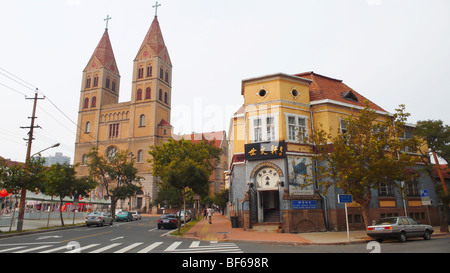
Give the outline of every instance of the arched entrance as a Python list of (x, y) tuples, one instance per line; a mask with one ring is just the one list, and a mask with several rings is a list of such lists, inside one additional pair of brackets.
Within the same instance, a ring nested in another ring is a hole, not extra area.
[(281, 222), (280, 211), (280, 193), (279, 188), (281, 183), (284, 178), (283, 172), (281, 170), (277, 165), (271, 162), (264, 162), (257, 165), (253, 170), (250, 177), (253, 178), (257, 193), (256, 192), (257, 202), (257, 218), (258, 222)]

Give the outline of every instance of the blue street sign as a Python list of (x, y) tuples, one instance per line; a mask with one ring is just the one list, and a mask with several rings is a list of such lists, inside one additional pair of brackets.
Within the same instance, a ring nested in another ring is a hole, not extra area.
[(344, 203), (353, 203), (352, 195), (348, 194), (339, 194), (338, 197), (338, 202), (339, 204)]
[(422, 197), (429, 197), (429, 195), (428, 190), (424, 189), (425, 190), (420, 190), (421, 196)]
[(292, 200), (292, 208), (295, 209), (316, 209), (317, 207), (317, 201), (315, 200)]

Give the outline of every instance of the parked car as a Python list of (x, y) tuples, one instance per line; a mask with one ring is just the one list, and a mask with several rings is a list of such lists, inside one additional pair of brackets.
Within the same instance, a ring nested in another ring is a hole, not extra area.
[(157, 224), (158, 229), (165, 228), (177, 228), (177, 221), (178, 223), (177, 215), (172, 213), (173, 214), (162, 214)]
[(112, 225), (113, 223), (113, 219), (109, 213), (105, 212), (92, 212), (94, 213), (90, 213), (85, 219), (85, 222), (88, 227), (91, 225), (103, 226), (103, 225), (107, 224)]
[(371, 237), (375, 239), (379, 242), (386, 238), (398, 238), (400, 242), (405, 242), (407, 238), (414, 237), (422, 237), (426, 240), (431, 240), (431, 235), (434, 231), (432, 227), (433, 226), (421, 224), (409, 217), (400, 216), (398, 217), (394, 217), (382, 218), (374, 225), (368, 226), (367, 230), (367, 234)]
[(175, 214), (180, 217), (180, 221), (184, 223), (185, 222), (184, 218), (185, 220), (185, 214), (186, 216), (186, 222), (189, 222), (191, 219), (191, 217), (189, 213), (186, 213), (186, 215), (184, 210), (180, 210), (182, 211), (179, 211)]
[(130, 211), (132, 215), (134, 220), (141, 220), (142, 218), (140, 214), (136, 211)]
[(123, 211), (119, 213), (116, 216), (116, 221), (133, 221), (133, 217), (131, 213), (132, 212), (127, 211)]

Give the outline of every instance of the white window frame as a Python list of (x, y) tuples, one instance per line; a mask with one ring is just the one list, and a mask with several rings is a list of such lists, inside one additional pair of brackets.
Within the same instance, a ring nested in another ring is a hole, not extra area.
[[(248, 118), (249, 122), (250, 133), (250, 137), (251, 143), (265, 142), (270, 141), (278, 141), (279, 137), (279, 132), (278, 127), (279, 129), (278, 112), (273, 114), (262, 115), (256, 116), (252, 116)], [(256, 139), (255, 128), (256, 130), (255, 123), (256, 119), (261, 121), (259, 125), (258, 124), (258, 128), (260, 128), (260, 138)], [(267, 122), (269, 118), (273, 118), (273, 123), (272, 125), (268, 127), (268, 123)], [(273, 131), (269, 133), (273, 136), (269, 137), (268, 134), (268, 130), (269, 132), (272, 128), (274, 130)], [(270, 128), (270, 130), (267, 129)]]
[[(298, 136), (299, 128), (304, 128), (304, 137), (308, 136), (309, 132), (308, 127), (309, 122), (309, 118), (308, 116), (290, 113), (285, 113), (286, 131), (286, 141), (289, 142), (298, 143), (302, 141), (296, 136)], [(295, 123), (294, 128), (298, 130), (295, 130), (294, 138), (293, 139), (290, 133), (290, 126), (292, 126), (289, 122), (289, 117), (294, 117), (295, 119)], [(303, 119), (305, 121), (305, 125), (301, 127), (298, 121), (299, 119)]]

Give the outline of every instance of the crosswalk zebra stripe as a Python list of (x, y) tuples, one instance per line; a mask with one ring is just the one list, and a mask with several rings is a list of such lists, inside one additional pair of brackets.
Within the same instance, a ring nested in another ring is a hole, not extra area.
[(112, 244), (99, 249), (89, 252), (90, 253), (100, 253), (104, 251), (108, 250), (112, 248), (122, 244), (123, 243), (114, 243)]
[(175, 250), (179, 245), (181, 245), (182, 242), (178, 241), (180, 242), (176, 242), (172, 243), (169, 247), (164, 250), (166, 252)]
[(7, 249), (0, 250), (0, 253), (11, 251), (24, 248), (26, 246), (18, 246), (20, 247), (16, 247)]
[(144, 243), (141, 242), (139, 243), (135, 243), (119, 250), (113, 253), (123, 253), (132, 249), (133, 248), (134, 248)]
[(65, 249), (67, 249), (67, 246), (65, 245), (61, 247), (60, 247), (47, 250), (45, 250), (38, 253), (50, 253)]
[(138, 253), (147, 253), (149, 252), (163, 243), (164, 242), (156, 242), (147, 247), (139, 251)]
[(90, 245), (89, 245), (82, 247), (78, 249), (74, 249), (67, 252), (64, 253), (75, 253), (80, 252), (85, 250), (99, 245), (100, 244), (92, 244)]
[(45, 246), (41, 246), (33, 248), (23, 250), (15, 252), (13, 253), (24, 253), (33, 251), (49, 247), (53, 246), (51, 245), (43, 245)]

